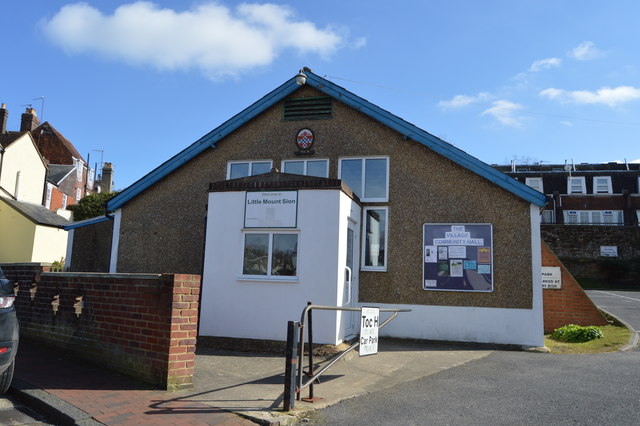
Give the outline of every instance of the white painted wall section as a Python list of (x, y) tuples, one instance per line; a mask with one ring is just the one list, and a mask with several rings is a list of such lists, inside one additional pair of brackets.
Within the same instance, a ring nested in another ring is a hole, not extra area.
[(114, 221), (112, 235), (111, 253), (110, 258), (110, 262), (109, 273), (117, 273), (118, 254), (121, 217), (121, 209), (117, 209), (113, 214)]
[[(244, 232), (280, 232), (278, 229), (253, 229), (243, 230), (244, 218), (245, 192), (215, 192), (209, 194), (209, 198), (200, 326), (200, 335), (285, 341), (287, 321), (298, 320), (308, 301), (318, 305), (328, 305), (335, 306), (342, 295), (340, 286), (344, 284), (343, 268), (339, 268), (340, 263), (344, 266), (341, 234), (346, 232), (346, 216), (350, 215), (352, 208), (351, 201), (341, 190), (299, 190), (298, 195), (298, 225), (296, 229), (284, 229), (280, 231), (298, 233), (298, 279), (294, 281), (280, 281), (272, 279), (251, 279), (242, 277), (242, 267)], [(330, 311), (315, 311), (314, 316), (314, 342), (338, 344), (339, 313)]]

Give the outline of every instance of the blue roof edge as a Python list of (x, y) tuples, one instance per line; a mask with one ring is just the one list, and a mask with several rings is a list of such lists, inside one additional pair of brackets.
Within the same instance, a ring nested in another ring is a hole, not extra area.
[[(496, 184), (531, 203), (541, 207), (546, 206), (546, 196), (539, 192), (495, 169), (482, 161), (385, 110), (333, 83), (318, 76), (306, 67), (307, 84), (367, 115), (413, 140), (424, 145), (443, 156)], [(113, 211), (121, 207), (142, 192), (208, 148), (214, 147), (217, 142), (299, 88), (293, 77), (186, 148), (119, 193), (107, 203), (107, 211)]]
[(106, 216), (100, 216), (88, 219), (75, 222), (69, 225), (63, 227), (64, 230), (70, 230), (90, 225), (102, 222), (109, 220), (113, 220), (113, 217), (105, 215)]
[(485, 178), (533, 204), (542, 207), (546, 205), (546, 196), (511, 177), (495, 169), (486, 163), (461, 150), (412, 124), (339, 86), (320, 77), (305, 69), (307, 76), (307, 84), (335, 98), (368, 116), (397, 131), (407, 137), (428, 147), (439, 154)]
[(205, 135), (134, 183), (121, 192), (107, 203), (107, 211), (114, 211), (148, 188), (153, 184), (178, 168), (208, 148), (214, 146), (217, 142), (273, 105), (299, 88), (294, 77), (286, 82)]

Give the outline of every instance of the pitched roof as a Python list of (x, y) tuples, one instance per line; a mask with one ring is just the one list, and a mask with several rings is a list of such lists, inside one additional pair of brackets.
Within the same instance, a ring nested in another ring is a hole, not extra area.
[(33, 222), (39, 225), (61, 228), (70, 223), (67, 219), (53, 212), (41, 205), (19, 201), (4, 196), (0, 196), (0, 200), (4, 202), (11, 207)]
[(44, 122), (37, 127), (31, 131), (35, 140), (38, 140), (39, 131), (42, 131), (46, 133), (50, 132), (60, 141), (62, 146), (68, 151), (70, 155), (78, 159), (80, 159), (84, 162), (83, 158), (71, 142), (67, 139), (56, 129), (48, 122)]
[(75, 166), (71, 165), (67, 165), (49, 164), (49, 170), (47, 174), (47, 180), (53, 184), (58, 185), (71, 173), (75, 170)]
[[(306, 84), (346, 104), (404, 135), (405, 138), (411, 139), (426, 146), (432, 150), (535, 205), (542, 206), (546, 205), (546, 196), (495, 169), (489, 165), (444, 141), (335, 84), (320, 77), (307, 68), (304, 68), (307, 77)], [(300, 87), (293, 76), (283, 84), (256, 102), (198, 140), (125, 189), (107, 203), (109, 212), (121, 207), (133, 198), (208, 148), (214, 148), (217, 142), (267, 109), (297, 90)]]
[(24, 135), (24, 132), (7, 132), (9, 133), (0, 134), (0, 145), (4, 148), (6, 148), (14, 142)]

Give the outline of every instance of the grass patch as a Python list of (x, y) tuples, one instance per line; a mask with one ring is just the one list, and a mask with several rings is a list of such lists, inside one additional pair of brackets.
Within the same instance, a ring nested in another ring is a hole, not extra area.
[(631, 333), (625, 326), (611, 325), (599, 327), (603, 333), (604, 337), (587, 342), (581, 343), (569, 343), (557, 341), (550, 338), (548, 334), (545, 337), (545, 346), (550, 349), (552, 353), (571, 354), (583, 354), (609, 352), (615, 351), (624, 346), (629, 342)]

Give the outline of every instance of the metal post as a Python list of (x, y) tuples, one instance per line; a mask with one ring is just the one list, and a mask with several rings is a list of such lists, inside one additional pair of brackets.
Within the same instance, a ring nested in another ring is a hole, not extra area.
[(286, 362), (285, 367), (284, 390), (284, 410), (289, 411), (293, 409), (295, 404), (296, 387), (296, 377), (298, 357), (298, 331), (300, 323), (296, 321), (289, 321), (287, 328)]
[[(314, 373), (313, 354), (313, 337), (312, 314), (312, 310), (309, 310), (308, 315), (308, 348), (309, 366), (308, 377), (313, 377)], [(313, 392), (314, 394), (313, 387), (313, 383), (311, 383), (309, 387), (309, 395), (307, 400), (312, 401), (314, 397)], [(312, 302), (308, 301), (308, 306), (312, 306)]]

